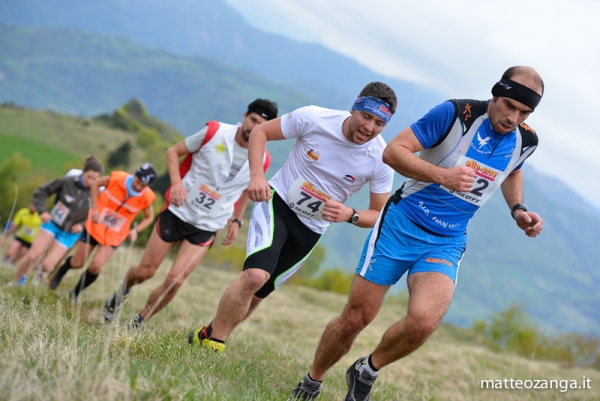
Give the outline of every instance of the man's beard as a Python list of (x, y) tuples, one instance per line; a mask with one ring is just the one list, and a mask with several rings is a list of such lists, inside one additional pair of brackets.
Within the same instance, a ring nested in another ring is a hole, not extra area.
[(242, 137), (245, 142), (247, 142), (249, 141), (249, 137), (251, 132), (251, 130), (244, 130), (242, 127)]

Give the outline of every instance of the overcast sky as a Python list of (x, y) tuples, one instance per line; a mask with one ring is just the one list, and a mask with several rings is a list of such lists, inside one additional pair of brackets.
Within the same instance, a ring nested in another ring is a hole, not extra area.
[(528, 162), (540, 172), (560, 178), (596, 207), (600, 208), (600, 138), (596, 114), (600, 109), (600, 99), (594, 92), (600, 89), (600, 2), (580, 0), (566, 2), (555, 0), (505, 0), (501, 2), (486, 2), (479, 0), (417, 1), (380, 0), (368, 3), (361, 0), (224, 0), (238, 11), (255, 27), (301, 41), (321, 44), (353, 59), (381, 74), (414, 82), (437, 89), (451, 98), (467, 98), (486, 99), (491, 97), (490, 90), (506, 68), (515, 65), (528, 65), (536, 69), (544, 79), (546, 91), (543, 100), (526, 122), (538, 132), (541, 145)]

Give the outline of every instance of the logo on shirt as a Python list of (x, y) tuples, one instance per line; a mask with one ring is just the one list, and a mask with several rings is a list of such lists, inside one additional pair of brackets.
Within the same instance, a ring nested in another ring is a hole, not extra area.
[(73, 202), (75, 199), (75, 198), (67, 194), (65, 194), (64, 197), (66, 202), (69, 203)]
[(216, 145), (216, 151), (219, 153), (224, 154), (227, 148), (225, 144), (223, 143), (221, 143)]
[(316, 162), (317, 161), (318, 161), (320, 155), (319, 151), (314, 149), (310, 149), (307, 153), (307, 156), (312, 160)]
[(534, 134), (536, 134), (536, 133), (533, 129), (523, 122), (518, 126), (521, 128)]
[(345, 180), (351, 183), (355, 183), (356, 179), (351, 175), (346, 175), (342, 178)]
[(445, 259), (436, 258), (432, 257), (428, 257), (426, 260), (427, 263), (442, 264), (444, 264), (450, 267), (454, 266), (453, 265), (452, 263)]
[(470, 118), (472, 117), (471, 109), (471, 105), (468, 103), (467, 103), (463, 112), (464, 115), (465, 113), (465, 117), (464, 120), (466, 121)]
[(241, 165), (237, 165), (234, 163), (232, 163), (229, 176), (228, 177), (226, 180), (226, 182), (233, 180), (242, 167)]
[(485, 138), (482, 138), (479, 133), (479, 131), (477, 131), (477, 139), (479, 142), (479, 149), (480, 149), (484, 146), (490, 141), (491, 137), (489, 136)]

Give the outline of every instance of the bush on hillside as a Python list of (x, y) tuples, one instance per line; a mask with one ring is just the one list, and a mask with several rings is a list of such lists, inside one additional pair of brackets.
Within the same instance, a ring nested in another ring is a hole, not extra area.
[(547, 335), (538, 327), (531, 322), (531, 318), (526, 315), (522, 304), (509, 306), (510, 307), (491, 316), (490, 321), (475, 321), (473, 327), (475, 332), (483, 336), (487, 345), (498, 351), (511, 351), (528, 358), (542, 360), (550, 360), (575, 365), (600, 369), (600, 339), (594, 336), (571, 333), (552, 336)]
[(297, 284), (317, 289), (323, 291), (328, 291), (340, 294), (349, 294), (354, 274), (339, 268), (328, 269), (320, 273), (321, 274), (314, 278), (302, 278), (298, 280)]
[(16, 153), (0, 165), (0, 218), (3, 223), (7, 223), (10, 218), (14, 217), (14, 213), (21, 208), (25, 207), (32, 201), (32, 195), (36, 188), (42, 185), (46, 180), (44, 177), (30, 174), (31, 164), (29, 160)]
[(131, 158), (132, 145), (129, 141), (125, 141), (123, 144), (113, 151), (109, 153), (107, 161), (107, 170), (111, 170), (119, 167), (125, 169), (129, 166)]

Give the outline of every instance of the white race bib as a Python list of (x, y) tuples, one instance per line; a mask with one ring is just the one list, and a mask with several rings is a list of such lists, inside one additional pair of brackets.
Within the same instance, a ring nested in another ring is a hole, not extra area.
[(54, 206), (51, 212), (50, 213), (51, 216), (53, 221), (58, 225), (62, 225), (66, 219), (70, 212), (70, 209), (66, 206), (60, 201), (58, 201)]
[(25, 236), (29, 237), (33, 237), (36, 231), (34, 228), (28, 227), (23, 227), (22, 231), (24, 235)]
[(302, 177), (298, 177), (294, 183), (287, 192), (286, 197), (288, 205), (293, 211), (299, 215), (315, 219), (321, 219), (321, 213), (325, 203), (327, 200), (331, 199), (331, 196), (320, 190)]
[(219, 214), (226, 199), (226, 197), (204, 184), (197, 185), (196, 183), (193, 188), (188, 193), (187, 202), (193, 209), (201, 214), (214, 218)]
[(502, 183), (504, 174), (502, 171), (495, 169), (471, 158), (461, 155), (454, 166), (465, 166), (470, 167), (475, 171), (476, 175), (475, 182), (470, 192), (461, 192), (452, 190), (440, 184), (440, 188), (465, 201), (477, 206), (481, 206), (490, 199), (490, 198)]
[(105, 209), (100, 213), (100, 215), (98, 219), (98, 223), (103, 225), (114, 231), (119, 232), (127, 220), (127, 218), (121, 215), (118, 212)]

